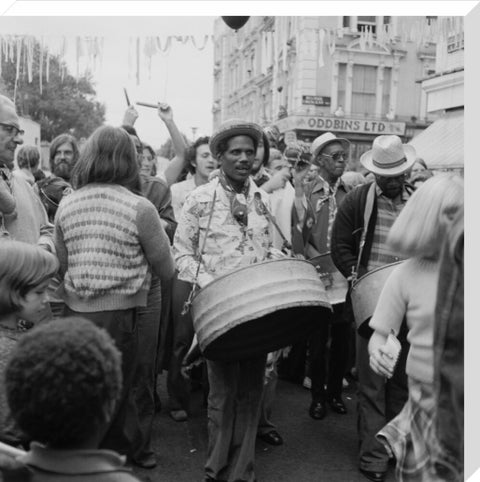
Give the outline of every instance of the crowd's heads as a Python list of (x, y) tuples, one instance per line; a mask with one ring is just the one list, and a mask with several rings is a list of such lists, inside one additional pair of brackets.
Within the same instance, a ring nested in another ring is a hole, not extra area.
[(53, 175), (60, 177), (68, 181), (70, 180), (72, 171), (79, 158), (79, 150), (77, 141), (74, 136), (67, 133), (55, 137), (50, 146), (50, 168)]
[(210, 142), (210, 137), (206, 136), (197, 138), (194, 143), (190, 145), (187, 151), (188, 169), (191, 174), (195, 174), (197, 171), (201, 178), (208, 179), (208, 177), (218, 166), (218, 162), (212, 155), (209, 144)]
[(156, 163), (156, 154), (153, 148), (148, 144), (142, 142), (142, 148), (143, 148), (140, 165), (140, 173), (152, 176), (154, 176), (157, 174)]
[(69, 183), (60, 177), (55, 176), (51, 176), (43, 179), (37, 182), (37, 186), (41, 200), (47, 212), (49, 219), (53, 221), (56, 211), (61, 200), (65, 193), (70, 191), (71, 187)]
[(219, 126), (219, 127), (210, 139), (210, 150), (213, 156), (218, 160), (221, 155), (227, 151), (229, 139), (239, 136), (247, 136), (251, 138), (255, 149), (256, 150), (263, 136), (263, 132), (260, 126), (255, 123), (241, 120), (242, 119), (230, 119)]
[(136, 192), (140, 191), (139, 169), (135, 145), (130, 135), (121, 127), (103, 126), (96, 129), (88, 139), (82, 151), (79, 159), (73, 171), (72, 175), (75, 181), (75, 187), (79, 188), (91, 183), (97, 183), (118, 184)]
[(57, 258), (52, 254), (38, 246), (18, 241), (5, 240), (0, 243), (0, 314), (7, 315), (17, 312), (22, 309), (26, 297), (28, 293), (43, 285), (48, 285), (48, 281), (54, 276), (58, 269), (59, 265)]
[(33, 172), (38, 168), (40, 161), (40, 153), (37, 147), (29, 145), (25, 145), (20, 148), (17, 155), (17, 163), (19, 168), (23, 169), (27, 169)]
[(361, 164), (369, 171), (379, 176), (386, 177), (396, 177), (408, 172), (415, 162), (416, 158), (416, 154), (415, 149), (411, 146), (406, 144), (402, 144), (400, 137), (393, 135), (383, 135), (375, 138), (372, 145), (372, 149), (364, 153), (360, 159)]
[(260, 140), (258, 144), (252, 170), (252, 173), (255, 174), (259, 171), (262, 166), (268, 165), (270, 152), (270, 146), (269, 141), (267, 136), (264, 131)]
[(448, 231), (449, 224), (459, 210), (463, 208), (464, 200), (464, 180), (455, 174), (439, 174), (429, 179), (419, 188), (415, 191), (402, 210), (389, 232), (387, 242), (394, 251), (406, 257), (417, 257), (437, 259), (439, 255), (442, 243)]
[(316, 138), (313, 142), (310, 149), (313, 161), (319, 168), (321, 175), (331, 181), (339, 178), (344, 173), (349, 156), (350, 142), (346, 139), (336, 137), (333, 133), (327, 132)]
[(83, 448), (86, 443), (99, 436), (112, 418), (122, 388), (121, 357), (108, 333), (85, 319), (73, 317), (48, 322), (33, 329), (22, 337), (13, 351), (5, 373), (6, 393), (12, 416), (20, 428), (29, 438), (44, 444), (50, 448), (63, 449)]
[(23, 143), (22, 137), (24, 132), (20, 127), (19, 118), (16, 112), (14, 103), (8, 98), (0, 94), (0, 167), (6, 166), (9, 169), (13, 169), (15, 151), (17, 146)]
[(277, 148), (278, 150), (280, 138), (280, 132), (277, 126), (273, 125), (269, 125), (263, 128), (264, 132), (266, 135), (269, 143), (272, 148)]

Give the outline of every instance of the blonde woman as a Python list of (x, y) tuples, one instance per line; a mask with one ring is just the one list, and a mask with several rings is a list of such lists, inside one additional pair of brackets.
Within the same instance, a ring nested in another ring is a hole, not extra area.
[(369, 323), (374, 332), (369, 343), (370, 366), (378, 374), (390, 378), (393, 374), (394, 362), (386, 345), (387, 337), (392, 330), (397, 333), (405, 317), (409, 328), (408, 339), (410, 346), (406, 366), (409, 388), (409, 397), (402, 411), (378, 433), (377, 437), (396, 460), (396, 475), (398, 481), (426, 481), (437, 480), (433, 474), (431, 447), (426, 442), (432, 429), (434, 403), (433, 390), (434, 355), (433, 351), (434, 317), (438, 283), (440, 251), (450, 223), (457, 211), (463, 207), (464, 186), (462, 178), (447, 174), (433, 177), (414, 193), (391, 228), (387, 241), (388, 245), (400, 255), (408, 259), (396, 268), (386, 283), (373, 316)]

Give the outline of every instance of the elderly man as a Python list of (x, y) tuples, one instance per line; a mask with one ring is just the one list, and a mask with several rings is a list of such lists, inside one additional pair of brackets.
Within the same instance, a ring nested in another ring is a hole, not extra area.
[(12, 175), (14, 164), (14, 157), (17, 146), (23, 143), (22, 137), (23, 133), (19, 124), (19, 118), (16, 112), (14, 103), (5, 96), (0, 95), (0, 189), (4, 189), (12, 202), (9, 210), (0, 214), (0, 224), (10, 237), (17, 240), (40, 245), (53, 252), (53, 226), (49, 224), (46, 212), (40, 200), (33, 190), (31, 186), (25, 179)]
[[(337, 137), (328, 131), (315, 139), (311, 147), (313, 164), (318, 166), (318, 173), (314, 180), (305, 185), (302, 203), (297, 201), (294, 216), (294, 248), (308, 259), (323, 255), (327, 255), (321, 259), (329, 259), (332, 226), (338, 206), (346, 196), (347, 189), (341, 177), (344, 171), (349, 154), (350, 142), (346, 139)], [(321, 323), (309, 340), (309, 354), (312, 401), (308, 412), (313, 419), (320, 420), (324, 418), (327, 412), (327, 402), (333, 411), (339, 414), (346, 414), (347, 410), (341, 396), (343, 377), (346, 369), (350, 331), (350, 320), (344, 318), (344, 298), (339, 300), (332, 300), (333, 311), (328, 323)], [(296, 187), (298, 197), (301, 186)], [(332, 342), (328, 350), (329, 338)]]
[(70, 183), (71, 172), (79, 157), (79, 151), (77, 141), (71, 134), (62, 134), (54, 138), (50, 146), (50, 168), (53, 175), (61, 178)]
[[(409, 170), (415, 161), (415, 151), (413, 147), (403, 144), (398, 136), (388, 135), (376, 137), (371, 149), (361, 157), (360, 162), (366, 169), (374, 174), (375, 181), (358, 187), (349, 192), (338, 209), (332, 232), (332, 257), (335, 264), (344, 276), (349, 279), (357, 278), (374, 269), (400, 260), (397, 256), (387, 248), (385, 243), (390, 228), (404, 206), (413, 189), (405, 181)], [(375, 438), (376, 433), (391, 419), (399, 413), (407, 398), (407, 382), (405, 372), (405, 364), (408, 347), (405, 335), (405, 325), (399, 335), (403, 346), (401, 358), (393, 377), (387, 380), (373, 372), (369, 366), (368, 343), (371, 333), (367, 319), (358, 329), (356, 344), (356, 364), (359, 378), (358, 393), (358, 431), (360, 444), (359, 453), (359, 469), (367, 478), (375, 482), (383, 482), (388, 466), (388, 455), (384, 447)], [(351, 309), (351, 300), (347, 298), (346, 312), (353, 316)]]
[[(239, 268), (263, 261), (269, 257), (271, 246), (268, 219), (255, 209), (254, 198), (259, 193), (265, 204), (269, 204), (266, 193), (259, 189), (252, 180), (251, 174), (257, 148), (262, 136), (262, 129), (254, 123), (235, 119), (225, 122), (212, 137), (210, 143), (211, 151), (221, 165), (218, 178), (194, 190), (187, 198), (182, 210), (174, 240), (174, 253), (177, 264), (179, 280), (203, 287), (216, 278)], [(209, 436), (207, 460), (205, 465), (206, 481), (255, 481), (254, 462), (255, 442), (263, 385), (266, 355), (238, 362), (207, 361), (207, 366), (210, 389), (208, 400), (208, 426)]]

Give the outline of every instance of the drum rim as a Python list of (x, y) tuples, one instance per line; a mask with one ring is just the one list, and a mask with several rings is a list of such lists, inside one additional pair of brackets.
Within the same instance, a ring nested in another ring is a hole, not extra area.
[(400, 260), (393, 263), (390, 263), (380, 267), (374, 269), (370, 271), (369, 271), (352, 283), (352, 292), (358, 284), (365, 278), (372, 274), (388, 268), (394, 267), (395, 265), (399, 265), (404, 262), (404, 260)]
[(313, 265), (306, 260), (297, 258), (282, 258), (278, 259), (268, 259), (263, 261), (238, 268), (222, 275), (216, 278), (198, 291), (194, 295), (192, 299), (192, 304), (201, 292), (206, 289), (225, 278), (230, 276), (235, 273), (235, 274), (245, 270), (253, 267), (257, 267), (260, 265), (266, 265), (271, 263), (286, 262), (286, 261), (291, 262), (301, 262), (306, 264), (309, 266)]

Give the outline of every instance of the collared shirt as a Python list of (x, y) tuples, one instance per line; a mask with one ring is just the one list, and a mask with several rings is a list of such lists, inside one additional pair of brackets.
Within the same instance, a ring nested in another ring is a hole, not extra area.
[(30, 451), (16, 460), (28, 466), (34, 472), (30, 475), (32, 482), (55, 481), (65, 481), (74, 480), (80, 482), (86, 481), (95, 482), (105, 482), (114, 480), (120, 482), (139, 482), (130, 469), (125, 467), (125, 457), (121, 456), (115, 452), (108, 450), (63, 450), (49, 449), (38, 443), (32, 441)]
[[(269, 222), (266, 217), (257, 210), (254, 201), (254, 193), (259, 192), (265, 205), (270, 209), (268, 195), (256, 186), (250, 177), (250, 185), (247, 197), (243, 194), (236, 194), (238, 201), (247, 206), (248, 222), (247, 227), (242, 227), (232, 214), (231, 206), (232, 202), (231, 195), (221, 185), (217, 179), (198, 187), (188, 195), (179, 218), (174, 240), (173, 250), (179, 273), (178, 278), (191, 283), (197, 282), (201, 288), (217, 277), (239, 268), (266, 260), (270, 253), (271, 245)], [(201, 250), (204, 245), (198, 280), (195, 279)], [(212, 202), (216, 191), (216, 197), (212, 212)]]
[[(331, 234), (334, 221), (338, 206), (346, 195), (348, 191), (342, 179), (338, 179), (333, 187), (319, 175), (316, 179), (309, 184), (307, 188), (307, 193), (303, 198), (302, 202), (304, 210), (303, 220), (301, 227), (306, 242), (305, 251), (305, 257), (311, 258), (330, 251)], [(302, 215), (298, 217), (302, 220)]]
[(187, 195), (196, 188), (195, 180), (192, 176), (191, 178), (185, 180), (177, 183), (172, 184), (170, 188), (172, 196), (172, 206), (174, 211), (175, 219), (178, 221), (184, 203)]
[(388, 247), (386, 242), (389, 231), (394, 222), (409, 199), (409, 195), (404, 187), (400, 196), (393, 200), (384, 195), (380, 187), (376, 184), (377, 210), (377, 217), (371, 252), (368, 263), (368, 271), (393, 263), (402, 259)]

